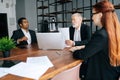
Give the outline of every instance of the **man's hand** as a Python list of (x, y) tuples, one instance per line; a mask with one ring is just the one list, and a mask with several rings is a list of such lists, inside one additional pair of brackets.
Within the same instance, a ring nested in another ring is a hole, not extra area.
[(74, 46), (74, 41), (70, 40), (65, 40), (65, 43), (66, 45), (71, 47)]
[(17, 40), (17, 43), (20, 43), (22, 41), (27, 41), (29, 39), (25, 36)]

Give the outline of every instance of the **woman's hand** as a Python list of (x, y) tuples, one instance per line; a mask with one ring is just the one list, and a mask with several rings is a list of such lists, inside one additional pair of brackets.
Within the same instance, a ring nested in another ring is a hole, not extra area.
[(76, 46), (69, 49), (72, 53), (73, 52), (77, 50), (81, 50), (81, 49), (85, 48), (85, 45), (81, 45), (83, 46)]

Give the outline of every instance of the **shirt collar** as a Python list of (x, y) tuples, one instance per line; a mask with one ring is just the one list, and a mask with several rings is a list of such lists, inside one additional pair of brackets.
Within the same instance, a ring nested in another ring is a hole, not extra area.
[(30, 31), (28, 31), (24, 30), (26, 29), (21, 28), (22, 31), (26, 33)]
[(77, 29), (75, 27), (75, 30), (78, 30), (80, 31), (80, 27)]

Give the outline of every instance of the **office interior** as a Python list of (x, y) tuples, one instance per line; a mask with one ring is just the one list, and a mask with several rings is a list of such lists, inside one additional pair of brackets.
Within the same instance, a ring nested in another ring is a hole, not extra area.
[[(91, 28), (92, 32), (96, 31), (97, 28), (94, 25), (91, 19), (91, 15), (92, 11), (91, 9), (93, 4), (94, 5), (97, 1), (98, 2), (102, 0), (1, 0), (0, 3), (0, 7), (1, 13), (6, 13), (7, 17), (6, 16), (7, 20), (6, 20), (7, 22), (6, 29), (2, 30), (3, 28), (0, 31), (2, 35), (4, 30), (7, 33), (4, 35), (9, 35), (7, 36), (11, 37), (13, 31), (19, 28), (18, 23), (17, 25), (17, 20), (21, 17), (26, 17), (28, 19), (30, 26), (29, 24), (29, 28), (37, 32), (41, 32), (42, 30), (43, 23), (41, 22), (47, 21), (47, 26), (49, 27), (52, 23), (52, 19), (54, 18), (56, 23), (55, 24), (55, 25), (57, 28), (62, 27), (70, 27), (71, 25), (71, 14), (76, 11), (77, 12), (81, 13), (81, 14), (83, 17), (83, 23), (88, 25), (92, 27)], [(119, 9), (120, 1), (118, 0), (110, 0), (115, 6), (117, 14), (120, 20), (120, 13)]]
[[(92, 11), (92, 5), (93, 5), (98, 2), (103, 0), (0, 0), (0, 34), (0, 38), (6, 36), (12, 37), (13, 31), (19, 29), (19, 27), (17, 23), (17, 20), (21, 17), (26, 17), (29, 22), (29, 29), (34, 30), (34, 31), (39, 33), (40, 32), (49, 31), (50, 27), (53, 23), (55, 23), (55, 27), (60, 28), (67, 28), (71, 26), (71, 17), (72, 13), (78, 12), (79, 14), (80, 12), (83, 17), (83, 24), (86, 24), (90, 26), (91, 28), (91, 33), (93, 33), (98, 29), (94, 24), (92, 21), (92, 15), (91, 17)], [(114, 4), (116, 13), (117, 13), (119, 19), (120, 21), (120, 0), (108, 0)], [(44, 24), (46, 26), (48, 27), (47, 28), (43, 28)], [(76, 61), (75, 64), (79, 63), (81, 61)], [(54, 19), (54, 22), (52, 22), (52, 19)], [(45, 23), (45, 21), (47, 21), (47, 25)], [(30, 80), (26, 78), (25, 78), (25, 80)], [(44, 77), (43, 79), (40, 80), (44, 80)], [(57, 53), (57, 54), (61, 55), (58, 53)], [(45, 30), (46, 29), (48, 30)]]

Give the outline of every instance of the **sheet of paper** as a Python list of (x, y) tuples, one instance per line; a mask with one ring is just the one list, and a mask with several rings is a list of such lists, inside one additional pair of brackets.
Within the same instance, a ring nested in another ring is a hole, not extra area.
[(41, 66), (42, 65), (49, 67), (53, 67), (53, 64), (52, 63), (47, 56), (42, 56), (40, 57), (28, 57), (26, 62), (28, 63), (32, 63), (37, 64)]
[(8, 73), (20, 76), (30, 78), (37, 80), (48, 70), (48, 67), (46, 66), (40, 66), (35, 64), (29, 63), (21, 62), (11, 67), (8, 71)]
[(69, 28), (58, 28), (59, 31), (62, 35), (64, 40), (69, 40), (70, 39), (69, 36)]
[(8, 74), (6, 71), (10, 68), (4, 68), (0, 67), (0, 77), (2, 77)]
[[(69, 28), (58, 28), (59, 32), (62, 34), (64, 42), (66, 41), (64, 40), (70, 40), (69, 32)], [(71, 47), (65, 44), (63, 45), (66, 47)]]

